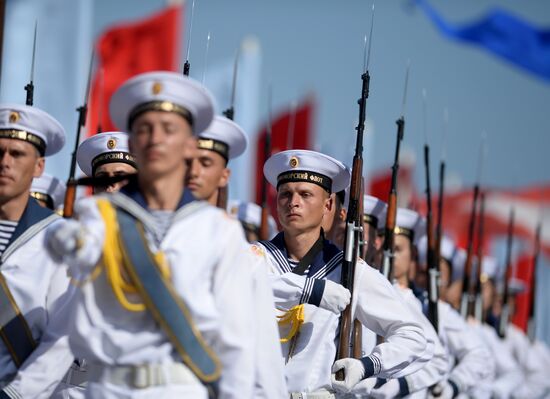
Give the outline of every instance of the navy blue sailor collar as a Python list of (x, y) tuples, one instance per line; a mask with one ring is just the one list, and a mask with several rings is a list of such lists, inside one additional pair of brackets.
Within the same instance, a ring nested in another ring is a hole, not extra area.
[(28, 202), (22, 215), (18, 222), (17, 226), (9, 241), (8, 248), (13, 242), (30, 228), (46, 218), (50, 217), (55, 214), (53, 211), (47, 208), (40, 206), (38, 202), (33, 198), (29, 196)]
[[(314, 259), (307, 271), (307, 277), (312, 278), (322, 278), (327, 275), (342, 263), (337, 259), (342, 257), (342, 252), (338, 247), (328, 240), (324, 238), (323, 249)], [(272, 244), (283, 254), (284, 259), (288, 262), (288, 253), (284, 239), (284, 232), (280, 232), (269, 242)]]
[[(150, 211), (143, 195), (139, 189), (137, 182), (132, 182), (121, 188), (120, 192), (126, 196), (131, 199), (141, 207), (149, 212)], [(199, 200), (192, 194), (191, 190), (184, 189), (175, 211), (177, 212), (178, 210), (191, 203)]]

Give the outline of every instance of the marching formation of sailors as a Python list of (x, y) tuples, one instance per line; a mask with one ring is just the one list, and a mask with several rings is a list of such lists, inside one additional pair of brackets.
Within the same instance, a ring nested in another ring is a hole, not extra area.
[[(274, 153), (263, 165), (264, 178), (276, 190), (276, 222), (257, 204), (223, 199), (231, 175), (230, 162), (248, 149), (247, 135), (237, 123), (216, 113), (215, 99), (203, 85), (185, 76), (168, 72), (148, 72), (129, 79), (114, 93), (109, 113), (118, 131), (98, 133), (80, 142), (76, 156), (80, 169), (93, 180), (93, 195), (76, 201), (74, 217), (66, 220), (58, 215), (63, 206), (65, 186), (58, 178), (44, 174), (45, 158), (56, 154), (65, 144), (65, 131), (56, 120), (36, 107), (0, 103), (0, 398), (289, 398), (298, 399), (427, 397), (432, 398), (543, 398), (550, 393), (550, 350), (509, 322), (504, 338), (497, 334), (499, 296), (496, 259), (483, 258), (483, 318), (463, 318), (458, 310), (466, 255), (447, 235), (441, 238), (436, 326), (427, 317), (425, 218), (413, 210), (397, 208), (393, 244), (393, 274), (390, 282), (380, 271), (385, 255), (383, 248), (387, 203), (365, 194), (362, 205), (363, 243), (350, 288), (341, 285), (346, 237), (346, 211), (351, 172), (342, 162), (319, 152), (297, 149)], [(358, 355), (336, 359), (341, 315), (349, 305), (362, 337)], [(523, 287), (510, 281), (508, 294), (512, 299)], [(267, 236), (261, 233), (261, 223), (267, 223)]]

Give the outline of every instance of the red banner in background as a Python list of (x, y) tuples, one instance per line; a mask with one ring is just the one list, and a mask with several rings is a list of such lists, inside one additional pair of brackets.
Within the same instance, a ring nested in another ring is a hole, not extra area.
[(524, 254), (518, 258), (515, 266), (516, 273), (516, 277), (525, 283), (527, 288), (525, 292), (521, 293), (516, 296), (516, 307), (515, 312), (512, 318), (512, 322), (521, 329), (526, 332), (532, 303), (531, 302), (531, 284), (534, 270), (533, 265), (533, 256)]
[[(295, 107), (291, 107), (275, 116), (272, 121), (272, 136), (271, 138), (272, 154), (289, 149), (312, 149), (314, 141), (314, 129), (313, 125), (315, 110), (315, 99), (311, 94)], [(265, 125), (259, 132), (256, 150), (256, 203), (261, 204), (263, 173), (263, 164), (265, 160), (265, 142), (267, 131)], [(277, 222), (276, 209), (276, 190), (268, 184), (268, 202), (271, 213)]]
[(101, 35), (96, 44), (96, 55), (98, 62), (92, 86), (87, 126), (88, 136), (95, 134), (98, 130), (98, 126), (104, 131), (116, 130), (109, 117), (109, 105), (110, 99), (115, 90), (125, 81), (133, 76), (145, 72), (158, 70), (177, 71), (179, 63), (180, 36), (182, 31), (183, 6), (173, 6), (166, 9), (156, 14), (136, 22), (119, 24), (111, 28)]

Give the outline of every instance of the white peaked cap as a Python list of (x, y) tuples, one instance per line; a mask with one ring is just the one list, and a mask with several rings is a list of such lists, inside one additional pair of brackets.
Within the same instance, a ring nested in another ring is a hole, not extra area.
[(0, 138), (11, 138), (26, 141), (36, 146), (42, 155), (47, 156), (53, 155), (61, 150), (65, 143), (65, 132), (61, 124), (54, 118), (44, 111), (38, 108), (25, 105), (13, 104), (0, 104)]
[[(236, 200), (230, 200), (228, 206), (228, 210), (230, 214), (234, 216), (242, 223), (257, 229), (260, 228), (261, 222), (261, 214), (262, 208), (255, 203)], [(269, 234), (270, 238), (274, 237), (277, 233), (277, 225), (273, 217), (270, 215), (268, 216)]]
[(319, 185), (331, 193), (336, 193), (345, 189), (350, 183), (350, 173), (343, 163), (329, 156), (318, 152), (307, 150), (288, 150), (272, 155), (266, 162), (263, 170), (266, 178), (270, 184), (277, 188), (279, 184), (287, 182), (307, 182)]
[(129, 152), (128, 141), (129, 135), (124, 132), (104, 132), (91, 136), (82, 142), (77, 149), (77, 162), (81, 170), (88, 176), (92, 177), (95, 169), (101, 165), (108, 163), (126, 163), (136, 168), (135, 157)]
[(191, 122), (193, 133), (196, 135), (204, 131), (210, 124), (214, 118), (216, 105), (213, 97), (209, 91), (200, 83), (179, 73), (162, 71), (156, 71), (141, 74), (129, 79), (116, 90), (111, 99), (109, 109), (112, 121), (119, 130), (127, 130), (135, 117), (146, 111), (161, 111), (177, 113)]
[(48, 202), (48, 198), (53, 203), (53, 209), (58, 209), (63, 205), (65, 196), (66, 186), (64, 183), (55, 177), (45, 173), (39, 177), (33, 179), (30, 191), (31, 194), (34, 198)]
[(242, 128), (237, 124), (228, 118), (221, 116), (216, 116), (208, 128), (203, 132), (199, 134), (198, 141), (198, 145), (199, 149), (204, 149), (213, 151), (218, 153), (227, 160), (235, 158), (243, 154), (247, 147), (248, 141), (247, 136)]

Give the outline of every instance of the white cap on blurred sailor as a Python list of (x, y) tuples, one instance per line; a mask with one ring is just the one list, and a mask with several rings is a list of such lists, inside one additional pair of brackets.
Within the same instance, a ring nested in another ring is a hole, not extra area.
[(376, 229), (384, 227), (386, 218), (387, 204), (376, 197), (365, 194), (363, 200), (363, 222), (367, 223), (371, 225)]
[(226, 162), (239, 156), (246, 150), (248, 142), (247, 136), (242, 128), (237, 124), (228, 118), (221, 116), (215, 116), (213, 121), (205, 131), (199, 134), (197, 142), (198, 148), (213, 151), (221, 155), (226, 161)]
[(188, 121), (195, 135), (204, 131), (212, 122), (215, 112), (215, 100), (208, 90), (198, 82), (179, 73), (162, 71), (154, 71), (140, 74), (128, 80), (119, 87), (112, 96), (109, 108), (112, 121), (119, 130), (130, 130), (133, 122), (138, 116), (148, 111), (160, 111), (176, 113)]
[(492, 256), (486, 255), (482, 257), (482, 262), (481, 281), (484, 282), (489, 279), (496, 280), (498, 273), (499, 266), (496, 258)]
[(350, 172), (341, 162), (329, 156), (318, 152), (307, 150), (286, 150), (273, 155), (265, 162), (263, 170), (266, 178), (270, 184), (277, 188), (281, 184), (289, 182), (306, 182), (315, 184), (323, 188), (329, 193), (335, 193), (345, 189), (350, 184)]
[(59, 152), (65, 143), (65, 131), (59, 122), (47, 113), (35, 107), (24, 105), (5, 103), (7, 104), (0, 104), (0, 138), (4, 138), (17, 139), (28, 142), (34, 145), (42, 156), (49, 156)]
[[(246, 230), (259, 234), (259, 230), (261, 225), (261, 216), (262, 208), (258, 205), (252, 202), (247, 202), (236, 200), (230, 200), (228, 207), (229, 213), (238, 219)], [(277, 233), (277, 225), (273, 217), (269, 214), (268, 218), (269, 232), (269, 239), (273, 238)]]
[(95, 170), (101, 165), (109, 163), (126, 163), (136, 168), (135, 157), (129, 152), (128, 143), (128, 134), (124, 132), (107, 132), (99, 133), (88, 138), (81, 143), (77, 150), (77, 161), (79, 166), (83, 173), (90, 177), (94, 176)]
[(511, 295), (521, 294), (527, 290), (527, 286), (525, 282), (515, 277), (513, 277), (508, 280), (508, 293)]
[(55, 177), (45, 173), (43, 173), (40, 177), (34, 178), (32, 184), (30, 191), (30, 195), (34, 198), (45, 203), (47, 207), (54, 210), (63, 206), (66, 187), (64, 183)]
[(412, 210), (404, 208), (397, 208), (395, 234), (407, 236), (411, 241), (415, 246), (425, 232), (425, 224), (424, 220), (420, 214)]

